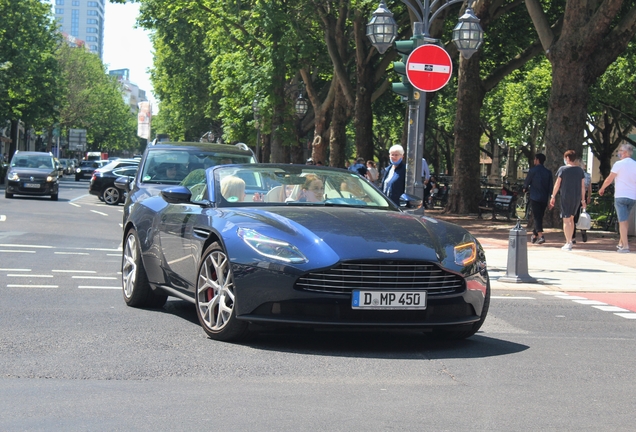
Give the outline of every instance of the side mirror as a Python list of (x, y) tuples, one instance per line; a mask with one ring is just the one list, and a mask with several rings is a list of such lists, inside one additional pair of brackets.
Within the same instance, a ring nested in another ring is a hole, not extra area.
[(114, 182), (114, 186), (125, 191), (129, 191), (129, 186), (133, 178), (133, 177), (124, 176), (120, 176), (116, 178)]
[(414, 195), (409, 194), (405, 193), (400, 196), (400, 205), (399, 203), (400, 208), (413, 209), (417, 209), (423, 206), (423, 199)]
[(162, 196), (165, 201), (172, 204), (189, 203), (191, 198), (191, 191), (187, 187), (181, 186), (175, 186), (162, 190), (161, 193)]

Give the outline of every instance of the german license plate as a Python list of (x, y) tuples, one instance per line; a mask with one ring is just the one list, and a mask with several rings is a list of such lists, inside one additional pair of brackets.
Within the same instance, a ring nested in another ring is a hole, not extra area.
[(40, 188), (40, 184), (34, 183), (25, 183), (24, 186), (26, 188)]
[(354, 290), (352, 294), (352, 309), (426, 309), (426, 292), (418, 291), (366, 291)]

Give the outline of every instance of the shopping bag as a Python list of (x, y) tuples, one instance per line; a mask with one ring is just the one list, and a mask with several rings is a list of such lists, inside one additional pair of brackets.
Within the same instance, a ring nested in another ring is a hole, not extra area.
[(589, 230), (591, 227), (591, 218), (589, 214), (587, 213), (585, 209), (581, 209), (581, 212), (579, 216), (578, 221), (576, 225), (576, 228), (580, 230)]

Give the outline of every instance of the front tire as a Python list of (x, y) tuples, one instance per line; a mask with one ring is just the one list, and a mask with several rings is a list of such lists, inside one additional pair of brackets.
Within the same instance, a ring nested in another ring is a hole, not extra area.
[(121, 199), (121, 195), (118, 188), (111, 186), (105, 189), (102, 193), (101, 197), (104, 203), (108, 205), (118, 205)]
[(5, 198), (10, 199), (11, 199), (15, 196), (14, 195), (13, 193), (10, 193), (5, 190)]
[(248, 334), (248, 323), (236, 319), (236, 293), (230, 260), (225, 252), (218, 243), (214, 243), (205, 250), (198, 272), (196, 290), (196, 308), (199, 321), (207, 335), (213, 339), (223, 341), (239, 340), (245, 338)]
[(56, 201), (58, 201), (58, 194), (56, 193), (51, 195), (51, 200)]
[(132, 229), (127, 233), (122, 260), (122, 283), (124, 300), (128, 306), (135, 307), (147, 307), (160, 308), (167, 302), (167, 296), (154, 292), (150, 286), (141, 256), (140, 243), (136, 230)]

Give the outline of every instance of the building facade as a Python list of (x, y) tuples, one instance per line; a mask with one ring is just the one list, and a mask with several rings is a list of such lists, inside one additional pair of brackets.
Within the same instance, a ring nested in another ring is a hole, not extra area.
[(101, 59), (103, 55), (104, 35), (104, 20), (105, 0), (52, 0), (55, 16), (60, 26), (62, 32), (81, 42), (92, 52), (98, 55)]

